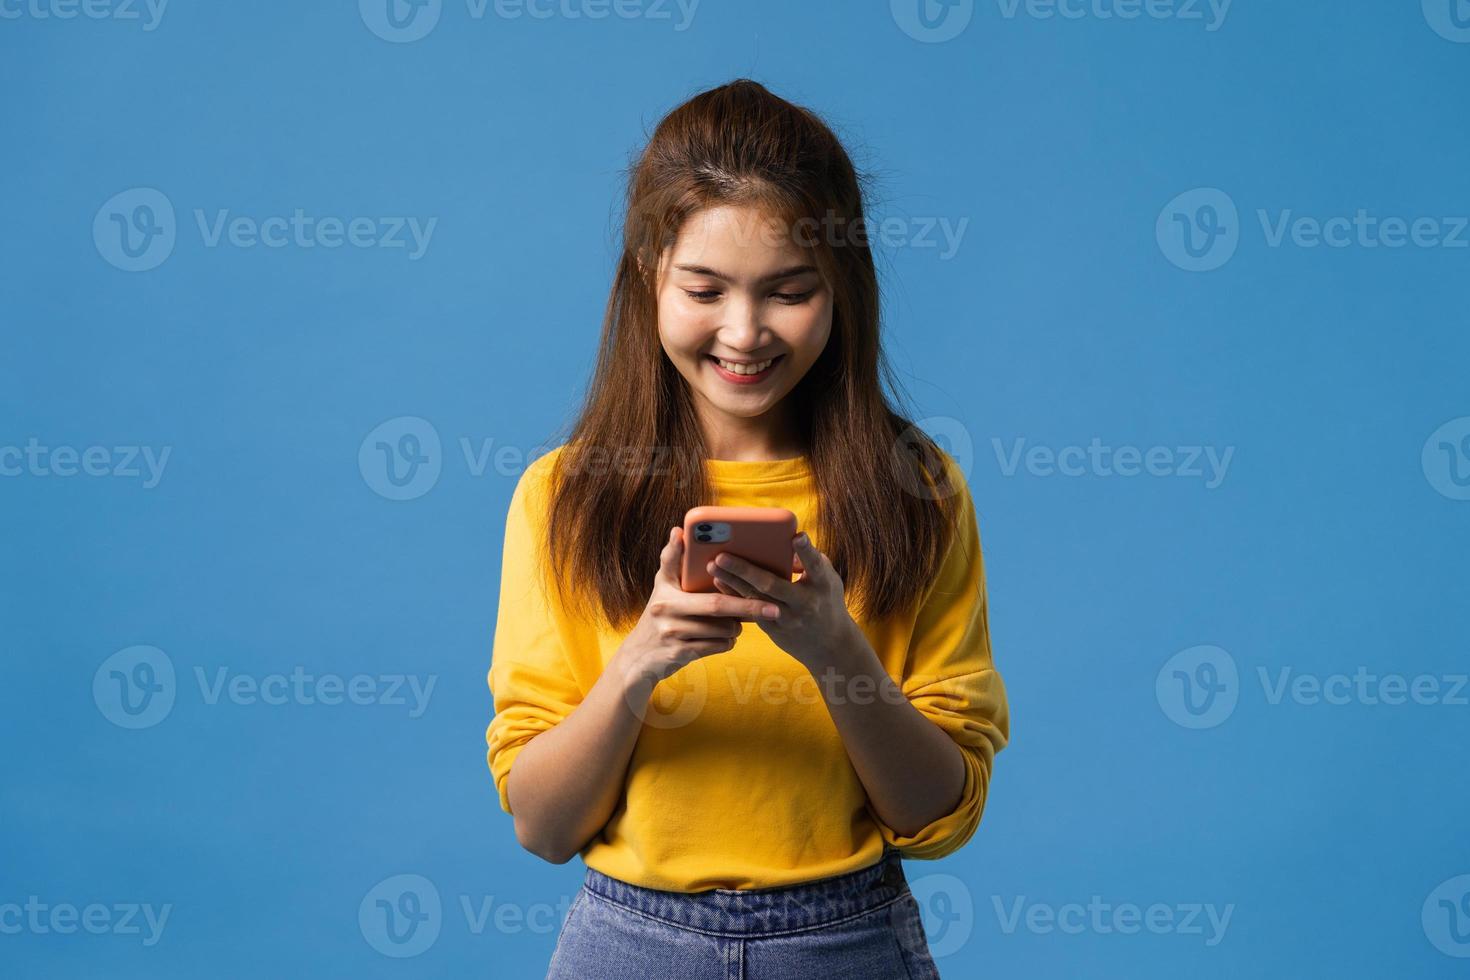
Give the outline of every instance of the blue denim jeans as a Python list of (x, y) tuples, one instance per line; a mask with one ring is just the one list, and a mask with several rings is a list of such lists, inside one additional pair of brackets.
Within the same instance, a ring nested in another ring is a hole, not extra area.
[(916, 901), (910, 893), (897, 850), (889, 849), (878, 863), (855, 872), (785, 887), (748, 890), (715, 889), (691, 894), (640, 888), (590, 869), (564, 921), (546, 980), (809, 980), (832, 977), (848, 980), (936, 980), (939, 975), (929, 952)]

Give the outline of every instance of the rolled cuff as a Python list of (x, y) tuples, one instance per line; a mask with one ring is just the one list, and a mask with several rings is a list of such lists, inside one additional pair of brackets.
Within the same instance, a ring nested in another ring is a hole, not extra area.
[(995, 756), (1006, 744), (1010, 735), (1003, 685), (997, 672), (988, 668), (964, 675), (936, 681), (913, 682), (905, 694), (920, 713), (943, 730), (959, 747), (966, 773), (959, 802), (949, 811), (908, 837), (898, 834), (874, 813), (873, 817), (885, 842), (912, 859), (938, 859), (960, 849), (974, 834), (982, 817)]

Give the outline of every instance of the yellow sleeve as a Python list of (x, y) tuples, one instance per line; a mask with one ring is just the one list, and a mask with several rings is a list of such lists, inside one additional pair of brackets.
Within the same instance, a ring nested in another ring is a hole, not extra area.
[(1009, 741), (1009, 712), (1003, 681), (992, 662), (988, 624), (985, 578), (973, 499), (962, 473), (947, 453), (945, 459), (960, 498), (954, 533), (937, 576), (918, 611), (900, 688), (917, 710), (951, 736), (962, 752), (965, 770), (964, 788), (956, 808), (907, 838), (900, 836), (873, 814), (885, 841), (912, 859), (939, 859), (957, 850), (971, 838), (980, 822), (995, 756)]
[(495, 713), (486, 733), (488, 763), (504, 810), (511, 813), (506, 781), (515, 758), (530, 740), (567, 717), (584, 697), (570, 667), (568, 652), (575, 640), (572, 628), (543, 577), (544, 562), (542, 554), (550, 458), (542, 456), (525, 470), (512, 496), (506, 520), (498, 611), (493, 640), (492, 665), (488, 675)]

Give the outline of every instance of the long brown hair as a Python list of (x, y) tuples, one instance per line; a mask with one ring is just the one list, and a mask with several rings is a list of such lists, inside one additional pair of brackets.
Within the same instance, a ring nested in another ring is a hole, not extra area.
[(848, 602), (874, 620), (913, 606), (930, 586), (948, 545), (957, 496), (937, 445), (892, 406), (880, 381), (900, 390), (881, 349), (879, 289), (873, 258), (862, 231), (863, 182), (836, 136), (818, 116), (743, 78), (693, 96), (662, 119), (630, 168), (620, 257), (607, 306), (595, 369), (578, 417), (552, 468), (547, 547), (552, 578), (565, 607), (587, 611), (584, 598), (593, 593), (605, 623), (630, 626), (645, 606), (669, 531), (693, 505), (713, 502), (705, 464), (707, 453), (686, 382), (662, 349), (657, 328), (657, 269), (687, 216), (720, 205), (753, 207), (793, 228), (838, 227), (844, 238), (809, 234), (800, 241), (834, 293), (832, 330), (824, 351), (788, 396), (818, 492), (817, 539), (846, 584)]

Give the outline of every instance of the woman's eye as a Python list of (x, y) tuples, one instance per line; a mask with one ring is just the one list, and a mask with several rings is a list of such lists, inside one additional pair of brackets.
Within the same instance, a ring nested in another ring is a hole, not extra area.
[(773, 298), (780, 302), (793, 305), (803, 302), (815, 294), (815, 290), (809, 290), (802, 293), (790, 293), (778, 292), (773, 294)]
[(720, 292), (714, 290), (700, 291), (694, 291), (685, 289), (685, 293), (691, 298), (701, 302), (708, 302), (718, 297)]

